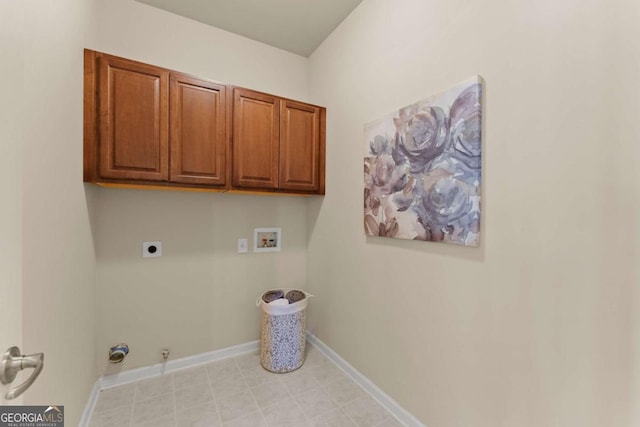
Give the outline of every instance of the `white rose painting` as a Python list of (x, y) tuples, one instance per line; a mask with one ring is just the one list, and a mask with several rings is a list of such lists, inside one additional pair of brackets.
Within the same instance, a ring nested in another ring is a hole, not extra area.
[(364, 225), (366, 235), (457, 244), (467, 246), (478, 246), (480, 229), (481, 137), (482, 117), (481, 102), (482, 84), (479, 75), (444, 92), (403, 108), (365, 126), (364, 193)]

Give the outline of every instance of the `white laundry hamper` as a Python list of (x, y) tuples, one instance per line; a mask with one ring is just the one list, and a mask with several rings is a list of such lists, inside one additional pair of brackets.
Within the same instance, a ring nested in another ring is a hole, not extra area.
[[(288, 289), (286, 290), (272, 290), (264, 293), (255, 305), (262, 307), (262, 318), (260, 348), (260, 359), (262, 367), (270, 372), (283, 373), (294, 371), (304, 364), (306, 337), (306, 310), (308, 299), (312, 295), (299, 290)], [(287, 299), (284, 295), (292, 297)]]

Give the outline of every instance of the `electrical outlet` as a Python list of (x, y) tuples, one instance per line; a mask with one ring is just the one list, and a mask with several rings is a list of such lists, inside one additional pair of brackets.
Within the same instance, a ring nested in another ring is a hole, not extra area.
[(248, 251), (248, 239), (246, 238), (239, 238), (237, 242), (237, 252), (241, 254), (247, 253)]
[(143, 242), (142, 247), (142, 254), (143, 258), (147, 258), (162, 257), (162, 241), (151, 241), (149, 242)]

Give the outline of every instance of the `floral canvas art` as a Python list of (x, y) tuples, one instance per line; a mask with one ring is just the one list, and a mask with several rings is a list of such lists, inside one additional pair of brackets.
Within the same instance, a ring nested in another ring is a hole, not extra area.
[(458, 244), (466, 246), (478, 246), (480, 237), (481, 143), (482, 112), (481, 105), (482, 80), (477, 76), (446, 91), (405, 107), (365, 126), (364, 193), (364, 227), (367, 235)]

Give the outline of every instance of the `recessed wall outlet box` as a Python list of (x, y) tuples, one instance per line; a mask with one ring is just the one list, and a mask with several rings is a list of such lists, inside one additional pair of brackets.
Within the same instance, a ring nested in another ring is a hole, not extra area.
[(248, 251), (248, 239), (244, 238), (240, 238), (237, 242), (237, 252), (241, 254), (249, 252)]
[(142, 254), (143, 258), (147, 258), (162, 257), (162, 241), (151, 241), (149, 242), (143, 242), (142, 249)]
[(281, 228), (258, 228), (254, 229), (254, 252), (278, 252), (281, 250), (282, 242), (282, 235)]

